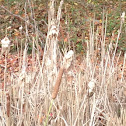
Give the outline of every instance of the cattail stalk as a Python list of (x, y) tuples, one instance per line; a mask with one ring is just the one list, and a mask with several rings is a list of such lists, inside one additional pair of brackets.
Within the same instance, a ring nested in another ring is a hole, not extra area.
[(11, 95), (7, 94), (7, 101), (6, 105), (7, 111), (7, 115), (9, 118), (10, 114), (10, 96)]
[(53, 93), (52, 94), (52, 99), (55, 99), (58, 93), (59, 87), (61, 83), (62, 77), (64, 71), (64, 67), (61, 67), (58, 74), (57, 79), (55, 84)]
[(69, 68), (71, 65), (71, 64), (73, 57), (74, 53), (71, 49), (64, 57), (63, 61), (63, 65), (61, 67), (58, 74), (57, 79), (55, 84), (53, 93), (52, 94), (52, 99), (55, 99), (58, 93), (60, 84), (61, 84), (62, 77), (64, 70)]

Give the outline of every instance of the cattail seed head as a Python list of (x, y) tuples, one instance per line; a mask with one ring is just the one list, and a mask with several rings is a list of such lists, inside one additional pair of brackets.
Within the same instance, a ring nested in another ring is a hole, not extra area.
[(91, 97), (92, 96), (94, 92), (95, 84), (96, 83), (95, 80), (91, 80), (88, 84), (88, 89), (89, 87), (88, 91), (89, 93), (89, 97)]
[(55, 99), (58, 93), (60, 84), (61, 84), (62, 77), (64, 70), (64, 69), (68, 69), (70, 66), (73, 58), (72, 58), (74, 53), (73, 52), (71, 49), (64, 57), (63, 60), (63, 66), (61, 66), (61, 67), (58, 74), (55, 84), (54, 89), (52, 95), (52, 99)]
[(9, 41), (8, 37), (5, 37), (5, 38), (1, 40), (2, 47), (4, 48), (9, 47), (10, 43), (10, 39)]
[(10, 41), (7, 36), (6, 38), (5, 36), (5, 38), (1, 40), (2, 48), (2, 54), (5, 52), (7, 52), (8, 54), (10, 46)]
[(93, 80), (89, 82), (88, 85), (89, 89), (94, 89), (95, 85), (95, 80), (94, 82)]
[(63, 62), (65, 70), (66, 68), (67, 70), (70, 66), (73, 59), (74, 52), (71, 50), (64, 56)]

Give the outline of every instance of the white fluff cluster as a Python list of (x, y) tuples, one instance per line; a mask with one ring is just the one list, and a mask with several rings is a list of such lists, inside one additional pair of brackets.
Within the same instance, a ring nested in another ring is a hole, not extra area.
[(71, 50), (65, 55), (65, 59), (67, 59), (71, 58), (74, 54), (75, 53)]
[(93, 93), (95, 86), (95, 82), (96, 84), (95, 80), (91, 80), (88, 84), (89, 92), (89, 96), (92, 96), (93, 94)]
[(7, 36), (6, 38), (5, 36), (5, 38), (1, 40), (2, 48), (2, 54), (6, 52), (8, 53), (10, 49), (10, 41)]
[(23, 29), (22, 24), (19, 28), (20, 31)]
[(8, 37), (5, 37), (5, 38), (1, 40), (2, 47), (5, 48), (9, 47), (10, 43), (10, 39), (9, 41)]
[(54, 35), (58, 36), (58, 31), (56, 26), (54, 25), (53, 24), (49, 32), (49, 36), (54, 36)]
[(65, 69), (68, 69), (70, 66), (73, 59), (74, 52), (71, 50), (64, 56), (64, 65)]

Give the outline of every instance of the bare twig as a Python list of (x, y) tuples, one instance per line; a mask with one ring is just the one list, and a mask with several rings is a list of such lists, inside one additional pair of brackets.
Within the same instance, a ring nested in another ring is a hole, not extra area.
[[(35, 27), (35, 25), (29, 22), (24, 18), (19, 15), (15, 14), (14, 14), (3, 6), (4, 5), (0, 5), (0, 8), (4, 9), (6, 11), (11, 15), (15, 17), (17, 17), (21, 19), (23, 21), (29, 25), (31, 25), (34, 29)], [(47, 38), (46, 37), (40, 30), (38, 30), (40, 34), (43, 38)], [(42, 21), (43, 21), (43, 20), (42, 19)], [(47, 26), (47, 23), (46, 24)]]

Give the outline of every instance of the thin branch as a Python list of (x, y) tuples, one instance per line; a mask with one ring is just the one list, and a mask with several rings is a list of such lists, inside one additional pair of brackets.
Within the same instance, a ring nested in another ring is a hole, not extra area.
[[(29, 21), (19, 15), (14, 14), (3, 6), (4, 5), (1, 6), (0, 4), (0, 8), (4, 9), (6, 11), (11, 15), (15, 17), (17, 17), (21, 19), (21, 20), (25, 22), (29, 25), (31, 25), (34, 29), (35, 27), (35, 25), (31, 24), (33, 23), (27, 22)], [(38, 30), (40, 34), (40, 36), (41, 34), (43, 38), (47, 38), (46, 37), (40, 30)], [(46, 23), (45, 23), (46, 25), (48, 24)], [(43, 21), (42, 19), (41, 21)]]

